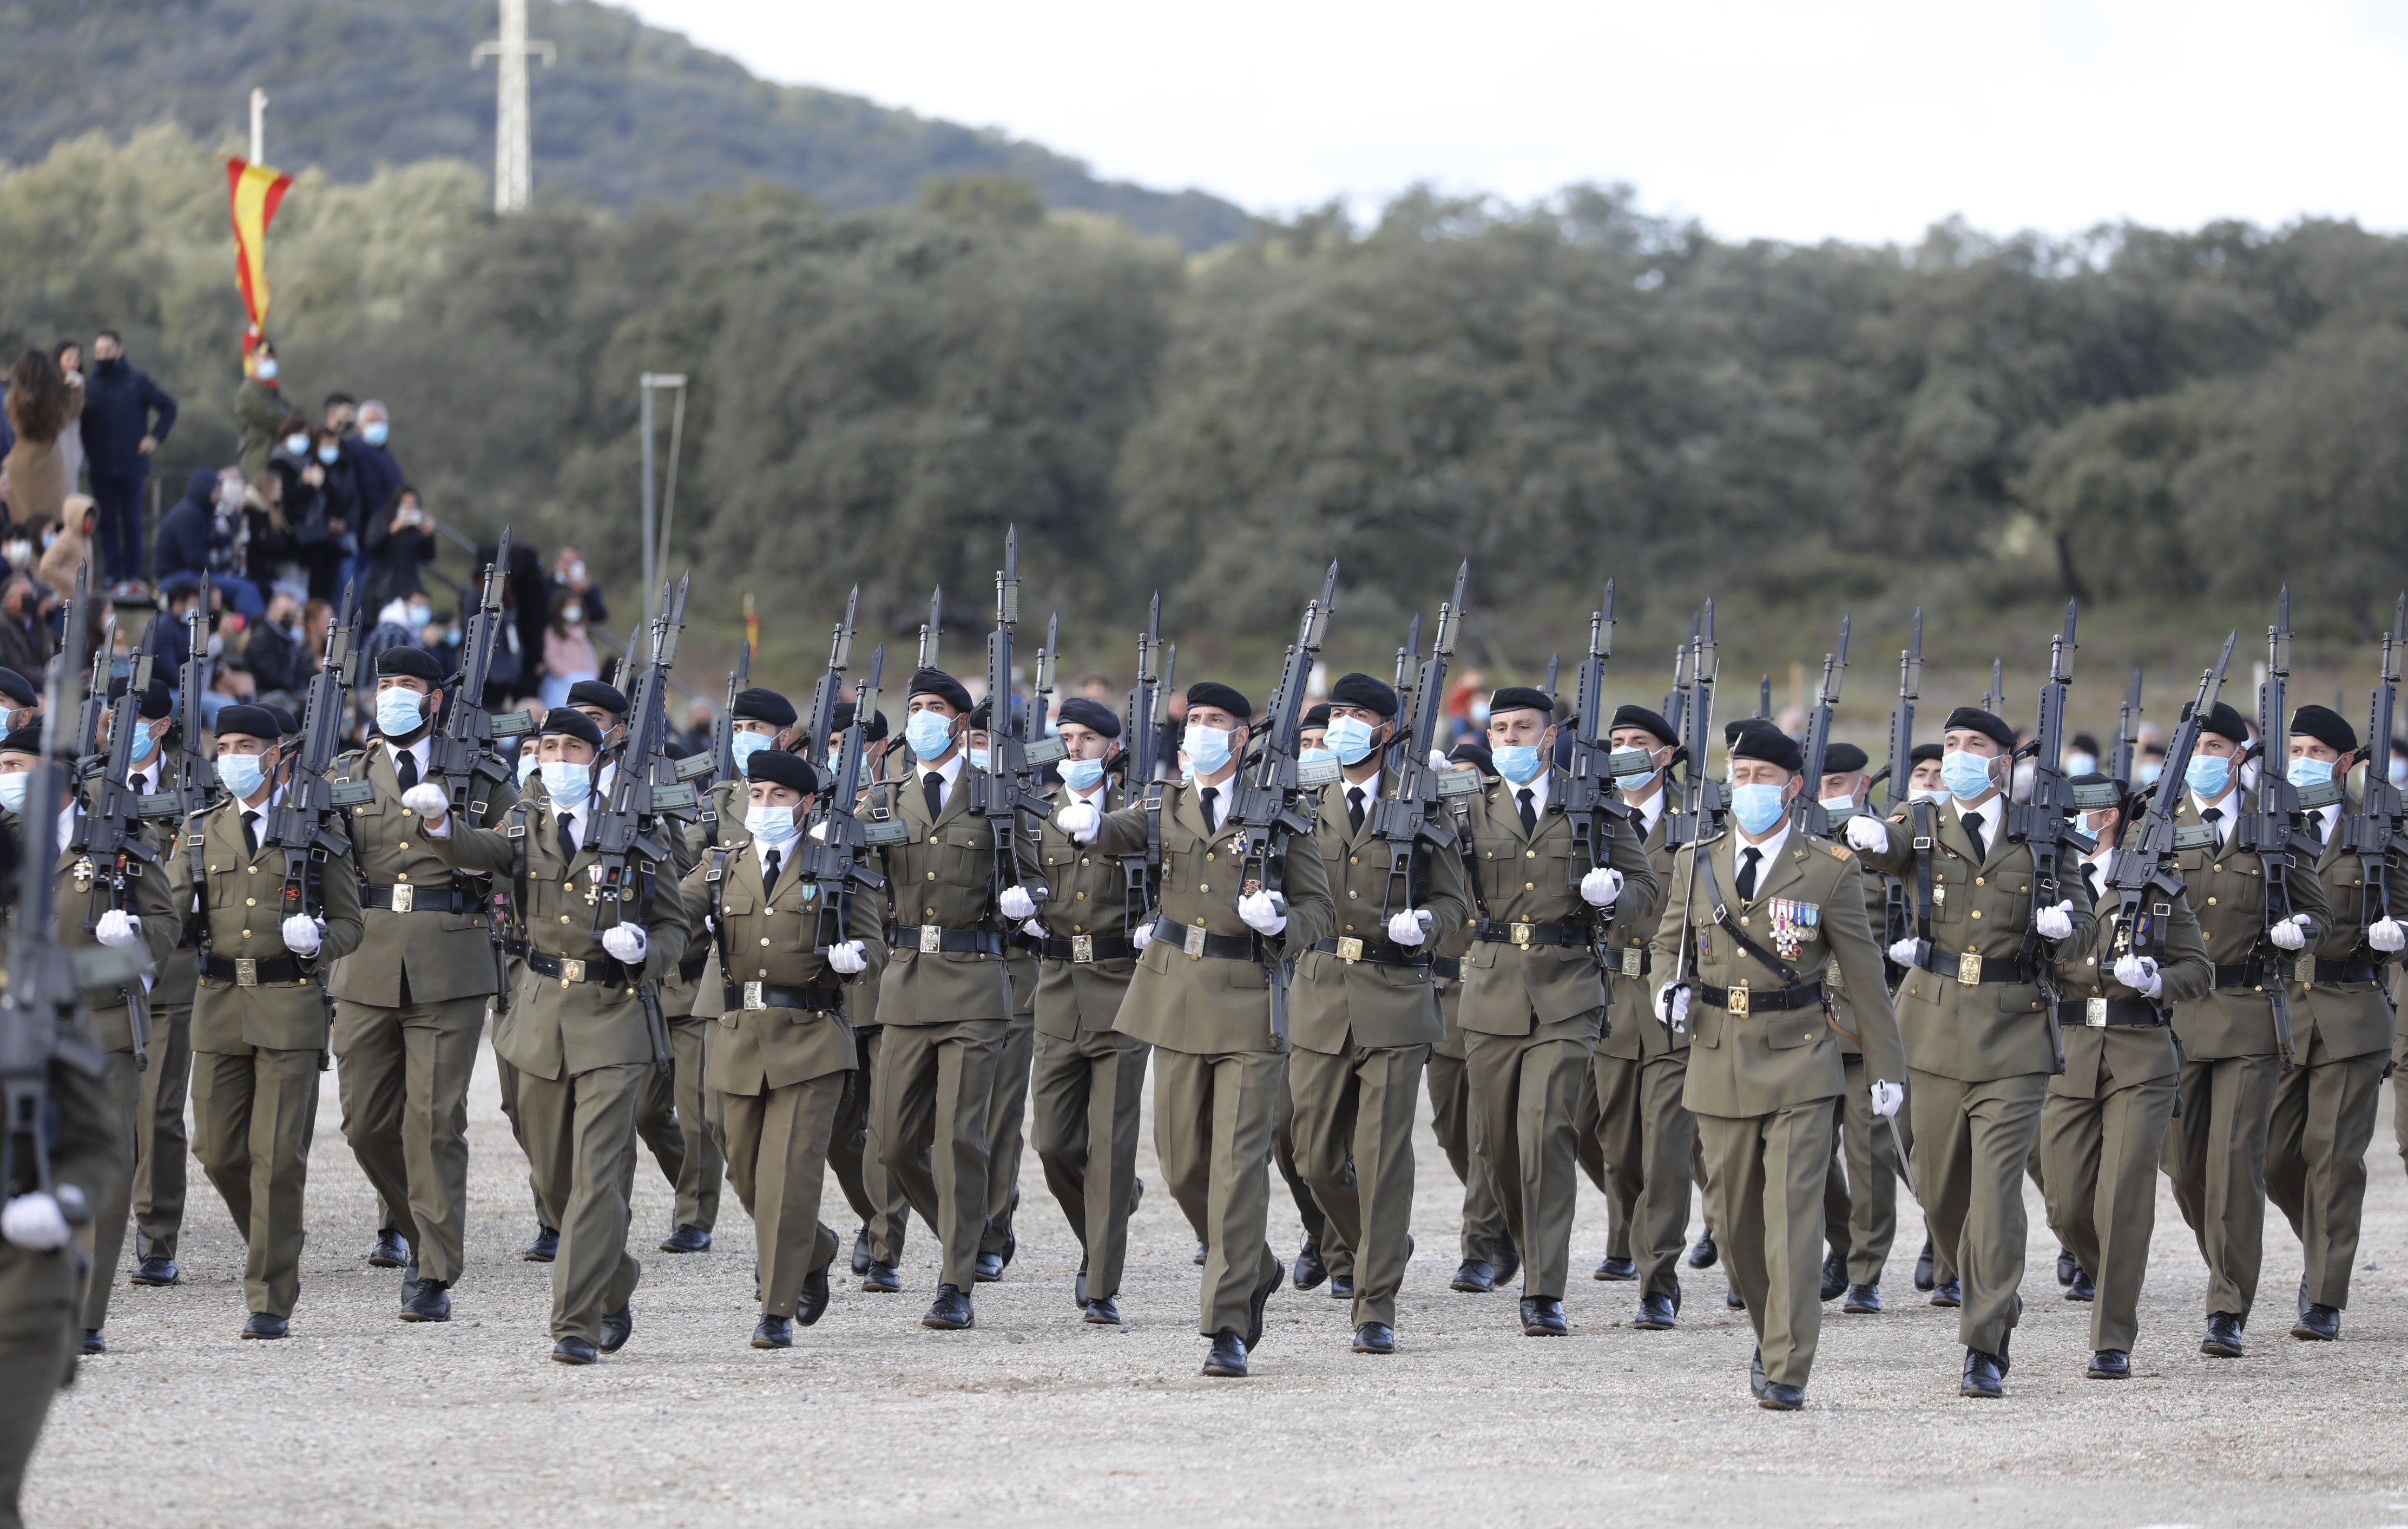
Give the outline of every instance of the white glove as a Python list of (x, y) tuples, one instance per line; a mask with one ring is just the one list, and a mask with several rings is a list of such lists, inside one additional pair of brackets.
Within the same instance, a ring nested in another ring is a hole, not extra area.
[(2115, 959), (2113, 974), (2118, 982), (2148, 998), (2157, 998), (2164, 988), (2158, 963), (2154, 958), (2128, 953)]
[(403, 793), (402, 803), (431, 826), (439, 825), (448, 814), (448, 798), (442, 787), (431, 783), (422, 782)]
[(95, 938), (100, 945), (114, 947), (133, 945), (140, 938), (141, 921), (138, 916), (129, 916), (121, 910), (111, 909), (103, 913), (95, 926)]
[(1684, 1028), (1690, 1005), (1691, 988), (1687, 983), (1668, 983), (1659, 987), (1656, 1001), (1656, 1014), (1677, 1031)]
[(827, 964), (833, 971), (845, 975), (856, 974), (866, 970), (867, 962), (863, 943), (856, 940), (848, 940), (831, 946), (827, 954)]
[(1131, 931), (1129, 936), (1134, 953), (1142, 954), (1153, 938), (1153, 926), (1150, 922)]
[(1427, 762), (1431, 769), (1443, 772), (1449, 768), (1451, 761), (1446, 751), (1439, 748), (1433, 748), (1428, 752)]
[(0, 1236), (11, 1245), (36, 1251), (50, 1251), (64, 1246), (70, 1237), (70, 1229), (58, 1201), (50, 1193), (36, 1191), (9, 1198), (0, 1215)]
[(1056, 810), (1052, 821), (1074, 844), (1084, 844), (1092, 843), (1099, 832), (1101, 815), (1091, 802), (1080, 801)]
[(1875, 815), (1869, 812), (1849, 818), (1842, 829), (1848, 844), (1859, 853), (1876, 853), (1886, 849), (1888, 842), (1886, 824)]
[(1616, 868), (1595, 868), (1584, 874), (1581, 883), (1581, 893), (1584, 901), (1596, 907), (1609, 907), (1617, 900), (1624, 884), (1624, 876)]
[(1888, 947), (1887, 954), (1891, 961), (1899, 965), (1911, 967), (1914, 965), (1918, 943), (1914, 938), (1899, 940)]
[(1033, 917), (1024, 921), (1021, 926), (1021, 932), (1032, 938), (1040, 940), (1048, 937), (1043, 926)]
[(1016, 885), (1003, 889), (999, 898), (999, 907), (1006, 919), (1016, 922), (1025, 921), (1033, 917), (1036, 910), (1036, 902), (1025, 887)]
[(2302, 949), (2306, 942), (2306, 929), (2309, 922), (2308, 915), (2295, 915), (2273, 926), (2269, 932), (2272, 943), (2282, 949), (2292, 951)]
[(1242, 896), (1238, 902), (1238, 911), (1241, 918), (1250, 928), (1266, 936), (1276, 936), (1285, 930), (1287, 919), (1282, 901), (1266, 891), (1259, 891)]
[(295, 914), (284, 919), (280, 929), (285, 946), (295, 955), (306, 958), (316, 955), (322, 946), (323, 928), (316, 919)]
[(1887, 1118), (1895, 1117), (1904, 1102), (1905, 1090), (1901, 1085), (1884, 1079), (1870, 1084), (1870, 1092), (1872, 1112), (1878, 1117)]
[(1434, 923), (1434, 916), (1426, 910), (1409, 910), (1392, 916), (1387, 923), (1388, 939), (1394, 944), (1408, 946), (1419, 945), (1426, 939), (1429, 927)]
[(2061, 940), (2070, 937), (2072, 931), (2071, 906), (2070, 900), (2053, 907), (2041, 907), (2034, 914), (2034, 928), (2037, 934), (2043, 939)]
[(2408, 946), (2408, 929), (2394, 919), (2386, 917), (2369, 925), (2368, 937), (2370, 945), (2378, 952), (2396, 953)]
[(602, 943), (609, 955), (624, 964), (633, 965), (643, 961), (648, 948), (648, 934), (642, 925), (621, 923), (603, 931)]

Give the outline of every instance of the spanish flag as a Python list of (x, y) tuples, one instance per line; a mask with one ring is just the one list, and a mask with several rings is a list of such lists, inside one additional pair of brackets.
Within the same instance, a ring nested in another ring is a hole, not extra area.
[(237, 281), (249, 321), (243, 341), (246, 375), (254, 350), (262, 337), (271, 296), (264, 259), (265, 233), (293, 180), (290, 175), (235, 157), (226, 161), (230, 211), (236, 249)]

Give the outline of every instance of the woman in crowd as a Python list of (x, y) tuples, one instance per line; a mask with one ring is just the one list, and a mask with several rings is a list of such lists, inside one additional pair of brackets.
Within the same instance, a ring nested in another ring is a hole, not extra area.
[(550, 620), (545, 630), (543, 649), (543, 676), (539, 695), (548, 709), (566, 704), (569, 689), (578, 681), (598, 678), (599, 664), (580, 599), (574, 590), (561, 589), (552, 594)]
[(80, 380), (71, 385), (50, 355), (28, 348), (9, 369), (6, 382), (5, 411), (15, 440), (3, 463), (9, 485), (8, 499), (12, 518), (20, 522), (45, 515), (57, 516), (74, 485), (61, 438), (76, 427), (84, 403)]

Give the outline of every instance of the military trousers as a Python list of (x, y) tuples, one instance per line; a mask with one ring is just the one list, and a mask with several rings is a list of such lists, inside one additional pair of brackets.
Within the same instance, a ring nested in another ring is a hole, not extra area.
[(1268, 1242), (1268, 1173), (1273, 1118), (1288, 1058), (1284, 1052), (1189, 1053), (1157, 1046), (1154, 1049), (1156, 1148), (1169, 1190), (1207, 1249), (1199, 1293), (1199, 1332), (1210, 1337), (1223, 1331), (1249, 1334), (1254, 1291), (1279, 1280), (1282, 1268)]
[(625, 1308), (640, 1278), (641, 1265), (627, 1249), (636, 1144), (635, 1118), (651, 1063), (611, 1064), (550, 1080), (523, 1071), (518, 1077), (519, 1102), (538, 1202), (560, 1209), (560, 1244), (552, 1267), (552, 1336), (556, 1340), (573, 1337), (598, 1344), (603, 1316)]
[(464, 1272), (467, 1167), (466, 1107), (488, 999), (477, 996), (393, 1007), (337, 1001), (332, 1032), (343, 1131), (365, 1175), (393, 1219), (386, 1225), (408, 1238), (423, 1277), (455, 1283)]
[(1288, 1076), (1297, 1109), (1294, 1127), (1297, 1164), (1330, 1226), (1353, 1254), (1354, 1323), (1395, 1324), (1397, 1299), (1412, 1252), (1410, 1232), (1415, 1176), (1412, 1137), (1421, 1076), (1430, 1046), (1424, 1045), (1391, 1047), (1357, 1046), (1334, 1054), (1296, 1047), (1289, 1053)]
[(2020, 1316), (2019, 1285), (2025, 1269), (2028, 1219), (2022, 1188), (2026, 1165), (2036, 1139), (2049, 1075), (2029, 1074), (1971, 1083), (1912, 1069), (1908, 1108), (1913, 1112), (1914, 1175), (1925, 1196), (1923, 1207), (1936, 1248), (1960, 1281), (1959, 1340), (1967, 1349), (2001, 1353)]
[(1283, 1070), (1274, 1111), (1272, 1149), (1274, 1164), (1288, 1189), (1302, 1226), (1305, 1242), (1316, 1248), (1331, 1276), (1352, 1280), (1354, 1256), (1337, 1229), (1331, 1226), (1310, 1186), (1297, 1158), (1294, 1136), (1296, 1107), (1291, 1080)]
[(2175, 1102), (2175, 1079), (2162, 1076), (2127, 1083), (2112, 1076), (2112, 1061), (2102, 1066), (2096, 1097), (2085, 1099), (2050, 1093), (2043, 1105), (2039, 1143), (2048, 1222), (2062, 1247), (2071, 1251), (2097, 1286), (2089, 1330), (2091, 1349), (2131, 1351), (2137, 1336), (2137, 1306), (2144, 1283), (2156, 1213), (2157, 1168)]
[(22, 1529), (19, 1497), (27, 1464), (36, 1448), (54, 1395), (73, 1374), (77, 1307), (84, 1274), (82, 1250), (72, 1241), (65, 1248), (41, 1253), (0, 1244), (0, 1395), (7, 1399), (0, 1407), (0, 1529)]
[(969, 1020), (926, 1025), (885, 1025), (871, 1107), (883, 1164), (898, 1181), (910, 1206), (935, 1228), (942, 1247), (942, 1281), (967, 1293), (973, 1288), (976, 1259), (986, 1223), (988, 1162), (987, 1115), (1009, 1027), (1006, 1020)]
[(2210, 1273), (2204, 1311), (2230, 1313), (2245, 1320), (2252, 1308), (2261, 1269), (2268, 1134), (2278, 1084), (2278, 1060), (2272, 1055), (2186, 1060), (2180, 1069), (2181, 1117), (2168, 1128), (2162, 1160), (2177, 1205), (2194, 1234)]
[(318, 1104), (322, 1051), (253, 1048), (242, 1053), (196, 1053), (192, 1084), (196, 1153), (246, 1243), (245, 1292), (248, 1310), (289, 1319), (297, 1301), (308, 1159)]
[(1766, 1115), (1736, 1118), (1698, 1115), (1696, 1127), (1707, 1171), (1706, 1204), (1731, 1281), (1744, 1302), (1768, 1381), (1805, 1387), (1820, 1338), (1823, 1184), (1832, 1155), (1835, 1128), (1832, 1100), (1823, 1099), (1784, 1107)]
[(898, 1182), (882, 1162), (870, 1107), (884, 1027), (871, 1024), (855, 1030), (856, 1070), (849, 1074), (828, 1155), (842, 1193), (859, 1220), (870, 1258), (892, 1266), (899, 1262), (910, 1212)]
[(2341, 1059), (2325, 1053), (2320, 1031), (2290, 1075), (2277, 1079), (2269, 1129), (2265, 1169), (2267, 1196), (2281, 1209), (2302, 1245), (2304, 1301), (2345, 1309), (2359, 1236), (2367, 1176), (2365, 1160), (2379, 1109), (2386, 1052)]
[(1691, 1181), (1698, 1150), (1696, 1119), (1682, 1103), (1687, 1060), (1685, 1049), (1633, 1060), (1598, 1053), (1591, 1061), (1597, 1105), (1594, 1132), (1610, 1205), (1619, 1205), (1626, 1252), (1608, 1254), (1633, 1259), (1642, 1293), (1675, 1295), (1691, 1205)]
[(1500, 1270), (1515, 1260), (1507, 1257), (1512, 1245), (1492, 1176), (1472, 1152), (1469, 1124), (1469, 1093), (1466, 1060), (1433, 1050), (1426, 1063), (1426, 1085), (1431, 1107), (1433, 1131), (1455, 1174), (1464, 1187), (1458, 1255), (1463, 1262), (1484, 1262)]
[(152, 1007), (149, 1067), (143, 1072), (139, 1109), (141, 1136), (135, 1163), (132, 1192), (137, 1256), (176, 1258), (187, 1190), (188, 1161), (191, 1148), (186, 1112), (193, 1069), (190, 1003)]
[(828, 1151), (849, 1073), (836, 1073), (756, 1093), (720, 1095), (726, 1147), (726, 1174), (755, 1226), (761, 1306), (765, 1315), (793, 1318), (806, 1274), (827, 1266), (838, 1250), (838, 1235), (820, 1220)]
[(1082, 1031), (1069, 1039), (1039, 1033), (1035, 1037), (1032, 1083), (1036, 1147), (1050, 1190), (1058, 1201), (1084, 1253), (1089, 1299), (1116, 1298), (1125, 1271), (1140, 1123), (1140, 1102), (1151, 1046), (1118, 1031)]
[(674, 1193), (673, 1224), (693, 1226), (708, 1233), (714, 1228), (725, 1167), (715, 1095), (704, 1085), (706, 1038), (715, 1020), (676, 1017), (667, 1022), (672, 1063), (668, 1069), (653, 1068), (645, 1077), (637, 1118), (638, 1137), (652, 1154)]
[[(122, 1257), (131, 1214), (132, 1176), (113, 1176), (110, 1184), (92, 1206), (92, 1221), (79, 1240), (87, 1244), (92, 1264), (82, 1299), (81, 1326), (86, 1329), (103, 1329)], [(123, 1137), (126, 1162), (135, 1163), (146, 1142), (140, 1108), (142, 1074), (132, 1052), (109, 1052), (105, 1086)]]
[[(1008, 1024), (989, 1101), (987, 1119), (988, 1181), (985, 1228), (981, 1238), (980, 1252), (1009, 1260), (1017, 1243), (1011, 1226), (1021, 1196), (1019, 1179), (1024, 1156), (1036, 1033), (1033, 1007), (1017, 1009)], [(1034, 975), (1028, 979), (1028, 998), (1033, 1002)], [(1019, 974), (1014, 971), (1015, 993), (1021, 987)]]
[(1871, 1108), (1870, 1086), (1861, 1054), (1843, 1057), (1847, 1083), (1833, 1107), (1837, 1118), (1836, 1171), (1828, 1178), (1826, 1195), (1826, 1244), (1844, 1260), (1851, 1284), (1879, 1284), (1897, 1234), (1898, 1178), (1892, 1151), (1911, 1151), (1912, 1129), (1904, 1112), (1891, 1118), (1888, 1130), (1879, 1129)]
[(1465, 1031), (1473, 1150), (1489, 1170), (1492, 1187), (1524, 1262), (1524, 1297), (1561, 1299), (1567, 1290), (1570, 1237), (1579, 1179), (1577, 1112), (1581, 1089), (1588, 1075), (1598, 1015), (1535, 1027), (1531, 1034), (1516, 1036)]

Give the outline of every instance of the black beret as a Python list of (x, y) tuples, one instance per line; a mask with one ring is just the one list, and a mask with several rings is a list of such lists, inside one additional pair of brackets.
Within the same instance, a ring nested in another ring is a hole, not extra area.
[(2248, 740), (2248, 724), (2230, 704), (2219, 700), (2200, 722), (2201, 732), (2219, 735), (2238, 743), (2245, 743)]
[(17, 728), (0, 738), (0, 753), (13, 753), (38, 757), (41, 751), (42, 728), (39, 723)]
[(628, 699), (619, 688), (599, 680), (581, 680), (570, 685), (565, 708), (582, 705), (595, 706), (616, 716), (624, 716), (629, 709)]
[(1310, 707), (1303, 714), (1299, 723), (1300, 729), (1326, 729), (1331, 718), (1331, 707), (1326, 702)]
[(1734, 725), (1727, 735), (1727, 752), (1731, 760), (1747, 759), (1769, 763), (1793, 773), (1801, 770), (1804, 762), (1802, 746), (1768, 720), (1750, 718)]
[(1972, 730), (1991, 739), (2003, 748), (2012, 749), (2015, 743), (2014, 732), (2000, 716), (1977, 707), (1958, 706), (1950, 713), (1943, 726), (1942, 732), (1954, 730)]
[(2075, 748), (2095, 756), (2100, 753), (2100, 746), (2096, 737), (2086, 732), (2075, 734), (2071, 740), (2071, 745)]
[(967, 718), (968, 728), (972, 730), (984, 731), (991, 730), (993, 708), (991, 699), (982, 699), (969, 712)]
[(219, 711), (214, 730), (221, 740), (230, 734), (247, 736), (272, 743), (283, 737), (283, 729), (278, 718), (268, 707), (253, 704), (232, 704)]
[(292, 712), (281, 706), (271, 703), (262, 707), (275, 718), (283, 736), (296, 735), (300, 730), (299, 723)]
[(775, 691), (758, 686), (738, 691), (730, 711), (731, 719), (755, 720), (781, 728), (796, 725), (797, 714), (792, 703)]
[(539, 728), (539, 734), (552, 734), (576, 738), (597, 749), (601, 747), (601, 730), (593, 719), (568, 706), (559, 706), (547, 711)]
[(792, 788), (807, 796), (817, 794), (819, 784), (817, 772), (807, 759), (798, 755), (772, 749), (761, 749), (752, 754), (746, 763), (746, 779), (754, 782), (767, 782)]
[(1483, 743), (1469, 739), (1455, 745), (1447, 757), (1451, 762), (1471, 763), (1484, 775), (1494, 775), (1496, 772), (1493, 753)]
[[(139, 700), (138, 714), (143, 720), (153, 720), (168, 715), (172, 709), (171, 692), (165, 677), (155, 674)], [(129, 676), (116, 676), (108, 684), (108, 698), (113, 701), (125, 694), (130, 683)]]
[(1117, 714), (1100, 703), (1084, 697), (1073, 697), (1064, 700), (1059, 707), (1057, 725), (1076, 724), (1087, 728), (1104, 737), (1118, 739), (1122, 732), (1122, 722)]
[(1498, 688), (1493, 692), (1490, 702), (1491, 714), (1518, 710), (1533, 710), (1552, 715), (1555, 709), (1554, 699), (1537, 687), (1516, 685)]
[(1937, 761), (1944, 757), (1944, 746), (1938, 743), (1925, 743), (1914, 746), (1910, 754), (1910, 765)]
[(957, 712), (967, 714), (971, 710), (972, 701), (965, 686), (952, 675), (936, 669), (921, 669), (912, 673), (904, 693), (906, 701), (914, 697), (931, 695), (944, 700)]
[(39, 704), (39, 694), (33, 684), (24, 676), (12, 669), (0, 666), (0, 694), (22, 707)]
[[(837, 702), (833, 709), (832, 733), (840, 733), (852, 726), (857, 714), (857, 704), (853, 700)], [(887, 721), (882, 711), (874, 714), (870, 723), (864, 732), (864, 743), (874, 743), (884, 739), (888, 732)], [(828, 740), (818, 740), (817, 743), (824, 745)]]
[(1357, 706), (1371, 710), (1384, 718), (1393, 719), (1398, 714), (1399, 703), (1398, 694), (1390, 685), (1368, 673), (1351, 672), (1340, 677), (1332, 687), (1329, 700), (1332, 703)]
[(1864, 749), (1853, 743), (1838, 743), (1827, 745), (1824, 769), (1826, 774), (1852, 773), (1863, 771), (1869, 766), (1869, 757)]
[(1642, 728), (1665, 744), (1676, 744), (1679, 741), (1675, 730), (1669, 720), (1656, 712), (1636, 703), (1626, 703), (1618, 708), (1613, 716), (1609, 730), (1625, 728)]
[(394, 646), (380, 652), (375, 662), (375, 671), (380, 676), (394, 675), (419, 678), (439, 688), (450, 676), (432, 652), (415, 646)]
[(1206, 707), (1216, 708), (1242, 721), (1250, 720), (1254, 714), (1251, 702), (1240, 692), (1231, 686), (1216, 682), (1203, 682), (1187, 686), (1186, 699), (1188, 708)]
[(2357, 737), (2350, 724), (2331, 709), (2312, 703), (2299, 707), (2293, 714), (2289, 730), (2292, 735), (2310, 737), (2341, 754), (2351, 754), (2358, 746)]

